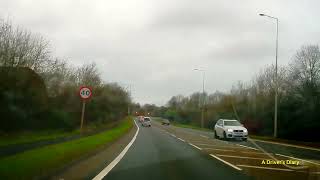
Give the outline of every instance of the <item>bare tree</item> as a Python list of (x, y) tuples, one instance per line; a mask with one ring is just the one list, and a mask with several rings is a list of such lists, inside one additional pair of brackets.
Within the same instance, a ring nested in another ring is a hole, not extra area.
[(95, 63), (90, 63), (92, 64), (86, 64), (82, 66), (76, 70), (76, 82), (78, 86), (84, 85), (91, 86), (97, 86), (101, 85), (101, 80), (100, 75), (98, 71), (97, 67)]
[(5, 21), (0, 19), (0, 66), (19, 67), (28, 67), (38, 72), (42, 71), (47, 61), (49, 61), (50, 56), (49, 46), (49, 42), (45, 40), (42, 36), (33, 34), (30, 32), (19, 27), (14, 27), (10, 20)]
[(298, 51), (294, 57), (290, 66), (292, 80), (299, 80), (295, 82), (302, 83), (304, 84), (307, 83), (311, 85), (316, 85), (319, 83), (320, 73), (320, 55), (319, 46), (317, 45), (309, 45), (307, 46), (302, 46), (302, 48)]

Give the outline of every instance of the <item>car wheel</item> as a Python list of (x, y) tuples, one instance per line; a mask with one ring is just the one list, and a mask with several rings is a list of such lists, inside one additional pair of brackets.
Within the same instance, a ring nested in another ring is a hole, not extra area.
[(228, 141), (228, 139), (224, 130), (223, 135), (223, 139), (227, 141)]
[(246, 141), (247, 141), (247, 138), (244, 138), (241, 140)]
[(214, 131), (214, 135), (215, 139), (219, 139), (219, 138), (216, 131)]

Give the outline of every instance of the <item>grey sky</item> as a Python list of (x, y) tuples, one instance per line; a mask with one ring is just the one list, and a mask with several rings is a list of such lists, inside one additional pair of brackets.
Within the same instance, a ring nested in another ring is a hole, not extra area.
[(286, 64), (301, 45), (310, 44), (320, 44), (320, 25), (318, 21), (320, 14), (319, 8), (320, 2), (316, 0), (266, 0), (262, 1), (254, 0), (243, 0), (239, 1), (231, 0), (203, 0), (199, 1), (191, 0), (76, 0), (52, 0), (48, 1), (40, 0), (0, 0), (0, 18), (10, 18), (14, 23), (46, 37), (51, 42), (53, 54), (59, 57), (67, 58), (70, 63), (77, 65), (93, 61), (97, 63), (104, 80), (108, 82), (118, 82), (123, 85), (132, 83), (132, 94), (135, 101), (142, 103), (154, 103), (160, 105), (164, 104), (173, 95), (181, 94), (188, 95), (201, 89), (201, 73), (192, 69), (202, 67), (206, 69), (206, 92), (223, 91), (228, 91), (237, 80), (249, 81), (263, 66), (274, 62), (275, 34), (275, 23), (269, 18), (257, 16), (262, 12), (280, 18), (279, 37), (279, 64)]

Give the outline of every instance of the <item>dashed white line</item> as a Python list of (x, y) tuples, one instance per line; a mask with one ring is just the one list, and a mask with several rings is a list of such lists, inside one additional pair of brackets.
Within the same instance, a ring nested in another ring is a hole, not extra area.
[(199, 136), (206, 138), (210, 138), (208, 136), (201, 135)]
[(176, 137), (174, 134), (170, 134), (172, 137)]
[(209, 155), (220, 161), (224, 163), (237, 170), (241, 171), (242, 169), (224, 160), (212, 154)]
[(266, 167), (258, 166), (244, 165), (238, 165), (236, 166), (249, 168), (262, 169), (274, 170), (283, 171), (291, 171), (289, 172), (293, 171), (295, 171), (290, 169), (276, 168)]
[(135, 120), (134, 122), (137, 127), (137, 130), (134, 136), (130, 142), (129, 143), (115, 159), (106, 167), (97, 175), (92, 179), (95, 180), (100, 180), (104, 178), (115, 166), (119, 163), (129, 149), (132, 145), (136, 139), (137, 136), (139, 132), (139, 127), (136, 122)]
[(217, 156), (222, 157), (238, 158), (241, 159), (253, 159), (260, 160), (264, 160), (267, 158), (261, 158), (251, 157), (237, 156), (227, 155), (217, 154)]
[(318, 165), (319, 167), (320, 164), (312, 161), (302, 159), (293, 157), (280, 154), (276, 154), (276, 155), (288, 158), (290, 158), (302, 161), (311, 163), (312, 164)]
[(178, 139), (184, 142), (186, 141), (180, 138), (176, 138)]
[(258, 149), (251, 147), (239, 144), (236, 144), (239, 146), (251, 149), (258, 150)]
[(203, 150), (201, 148), (191, 143), (188, 144), (200, 150)]

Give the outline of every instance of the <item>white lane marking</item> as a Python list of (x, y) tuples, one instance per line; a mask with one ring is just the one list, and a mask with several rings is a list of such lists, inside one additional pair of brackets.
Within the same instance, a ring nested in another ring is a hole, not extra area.
[(224, 160), (212, 154), (209, 155), (220, 161), (232, 167), (237, 170), (241, 171), (242, 169)]
[(233, 150), (220, 149), (214, 148), (203, 148), (201, 149), (205, 149), (208, 150), (206, 149), (210, 150), (221, 151), (232, 152), (236, 152)]
[(243, 159), (253, 159), (260, 160), (264, 160), (267, 158), (261, 158), (251, 157), (237, 156), (227, 155), (217, 154), (217, 156), (222, 157), (238, 158)]
[(302, 161), (311, 163), (312, 164), (318, 165), (319, 167), (320, 164), (312, 161), (302, 159), (293, 157), (292, 156), (288, 156), (280, 154), (275, 154), (279, 156), (280, 156), (294, 159)]
[(178, 139), (184, 142), (186, 141), (180, 138), (176, 138)]
[(200, 150), (203, 150), (201, 148), (191, 143), (188, 144)]
[(249, 168), (262, 169), (272, 170), (285, 171), (291, 171), (289, 172), (293, 171), (295, 171), (290, 169), (276, 168), (267, 167), (257, 166), (243, 165), (238, 165), (236, 166)]
[(267, 143), (281, 145), (286, 146), (299, 148), (304, 149), (312, 150), (316, 151), (320, 151), (320, 149), (318, 148), (308, 147), (296, 145), (289, 144), (276, 142), (262, 140), (254, 139), (250, 138), (254, 141)]
[(234, 147), (230, 146), (227, 146), (223, 145), (225, 146), (221, 145), (223, 146), (217, 145), (209, 144), (197, 143), (196, 143), (192, 142), (195, 144), (201, 146), (207, 146), (221, 148), (242, 148), (240, 147), (232, 146)]
[(309, 172), (312, 174), (320, 174), (320, 172)]
[(229, 146), (224, 146), (226, 145), (222, 146), (217, 145), (213, 144), (210, 144), (202, 143), (192, 142), (198, 145), (208, 146), (212, 146), (223, 147), (231, 147)]
[(201, 135), (199, 136), (206, 138), (210, 138), (208, 136)]
[(95, 180), (100, 180), (104, 178), (115, 166), (119, 163), (129, 149), (132, 145), (136, 139), (137, 136), (139, 132), (139, 127), (136, 122), (135, 120), (134, 122), (137, 127), (137, 130), (134, 136), (130, 142), (129, 143), (115, 159), (106, 167), (97, 175), (92, 179)]
[(239, 144), (236, 144), (239, 146), (251, 149), (255, 150), (259, 150), (258, 149), (251, 147)]
[(240, 151), (240, 153), (251, 154), (261, 154), (268, 155), (272, 155), (272, 153), (256, 152), (252, 152)]
[(170, 134), (172, 137), (176, 137), (174, 134)]

